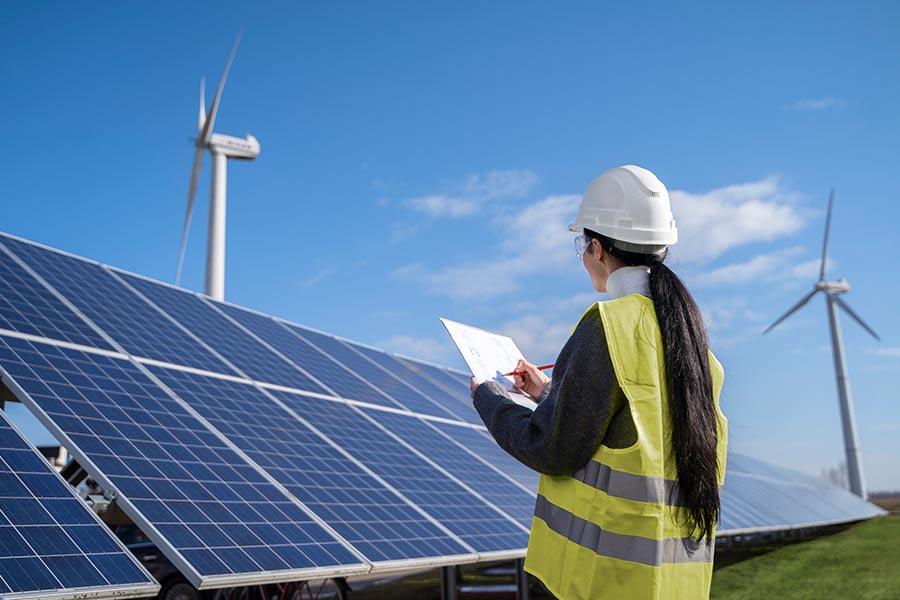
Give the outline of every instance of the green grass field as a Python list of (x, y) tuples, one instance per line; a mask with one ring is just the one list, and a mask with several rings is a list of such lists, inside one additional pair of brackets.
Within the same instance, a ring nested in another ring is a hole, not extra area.
[(837, 534), (774, 549), (764, 554), (716, 570), (713, 577), (711, 598), (715, 600), (740, 600), (777, 598), (800, 599), (828, 599), (893, 600), (900, 599), (900, 516), (888, 516), (865, 522)]

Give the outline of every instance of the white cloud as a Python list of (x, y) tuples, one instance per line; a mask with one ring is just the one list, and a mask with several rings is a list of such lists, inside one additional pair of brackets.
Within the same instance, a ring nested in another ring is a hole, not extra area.
[[(796, 262), (805, 251), (800, 245), (780, 250), (755, 256), (743, 262), (735, 263), (689, 276), (690, 283), (699, 287), (720, 287), (767, 283), (779, 283), (790, 284), (815, 282), (819, 278), (820, 258)], [(834, 261), (826, 260), (826, 273), (836, 265)]]
[(765, 317), (751, 305), (746, 297), (738, 296), (731, 296), (718, 298), (708, 301), (698, 302), (705, 324), (710, 332), (728, 329), (734, 325), (759, 324)]
[(493, 220), (498, 237), (504, 240), (497, 255), (485, 260), (465, 262), (434, 270), (421, 265), (409, 265), (396, 270), (393, 275), (407, 279), (413, 278), (422, 282), (433, 291), (463, 300), (486, 300), (522, 290), (524, 279), (574, 260), (572, 248), (572, 235), (565, 227), (578, 206), (579, 196), (565, 196), (552, 196), (519, 210), (512, 219), (507, 216)]
[(498, 328), (499, 332), (506, 334), (513, 338), (528, 361), (537, 364), (544, 364), (551, 363), (555, 360), (570, 334), (575, 323), (567, 321), (555, 320), (548, 320), (545, 314), (532, 314), (502, 323)]
[[(581, 200), (579, 195), (554, 195), (518, 208), (492, 220), (499, 242), (496, 250), (487, 252), (485, 259), (471, 259), (437, 268), (422, 264), (405, 266), (393, 272), (398, 277), (417, 280), (433, 292), (466, 301), (486, 301), (528, 290), (530, 285), (551, 273), (560, 272), (572, 262), (572, 235), (567, 228)], [(670, 193), (681, 240), (673, 249), (672, 258), (677, 262), (703, 264), (735, 248), (755, 242), (768, 242), (794, 234), (807, 222), (811, 212), (800, 207), (800, 195), (787, 189), (776, 176), (759, 181), (717, 188), (701, 194), (696, 194), (675, 190)], [(795, 264), (803, 249), (790, 248), (696, 275), (696, 284), (712, 287), (751, 282), (760, 277), (773, 281), (792, 282), (814, 268), (807, 262)], [(520, 189), (508, 182), (501, 184), (496, 182), (486, 186), (495, 189)], [(485, 186), (490, 176), (469, 182), (465, 187)]]
[(417, 338), (406, 335), (399, 335), (374, 343), (375, 346), (395, 353), (432, 362), (444, 364), (454, 357), (451, 355), (452, 345), (445, 340), (440, 342), (432, 338)]
[(299, 284), (304, 287), (310, 287), (328, 278), (336, 272), (334, 265), (329, 265), (310, 276), (304, 279)]
[(824, 110), (832, 108), (842, 108), (845, 104), (844, 100), (828, 96), (820, 99), (813, 99), (801, 100), (794, 103), (793, 108), (800, 110)]
[(878, 348), (873, 350), (872, 353), (876, 355), (894, 358), (900, 358), (900, 347), (887, 347), (883, 348)]
[(679, 242), (672, 249), (672, 255), (681, 261), (709, 261), (734, 248), (754, 242), (770, 241), (796, 233), (807, 221), (808, 215), (798, 207), (800, 195), (785, 189), (777, 177), (770, 177), (760, 181), (723, 187), (699, 195), (677, 190), (670, 191), (673, 210), (679, 232)]
[(732, 264), (692, 276), (690, 281), (699, 287), (730, 286), (756, 282), (768, 281), (783, 275), (783, 271), (790, 263), (792, 258), (803, 251), (799, 246), (780, 251), (758, 255), (744, 262)]
[(539, 179), (534, 172), (527, 170), (494, 170), (481, 175), (472, 173), (462, 181), (444, 184), (447, 191), (442, 193), (422, 195), (407, 200), (405, 204), (409, 207), (432, 218), (460, 218), (480, 213), (489, 200), (508, 198), (521, 198), (527, 195)]
[(482, 175), (469, 175), (464, 182), (463, 191), (466, 195), (485, 199), (502, 198), (520, 198), (526, 196), (538, 180), (537, 174), (529, 170), (495, 170)]
[(391, 226), (391, 230), (389, 239), (391, 243), (397, 243), (413, 237), (423, 228), (421, 223), (412, 224), (402, 223), (393, 223)]
[[(790, 273), (796, 278), (811, 281), (818, 281), (821, 264), (821, 258), (814, 258), (793, 266)], [(838, 265), (838, 262), (828, 257), (825, 262), (825, 272), (826, 274)]]
[(457, 218), (467, 216), (475, 213), (480, 210), (480, 204), (477, 200), (460, 197), (441, 195), (433, 195), (413, 198), (407, 201), (407, 205), (416, 210), (434, 218), (444, 217)]

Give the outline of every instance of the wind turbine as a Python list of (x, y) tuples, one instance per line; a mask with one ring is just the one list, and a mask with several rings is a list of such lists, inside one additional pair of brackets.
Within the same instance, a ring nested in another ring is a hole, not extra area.
[(851, 491), (862, 498), (867, 499), (864, 473), (855, 422), (852, 399), (845, 357), (843, 341), (838, 316), (838, 307), (842, 309), (864, 329), (880, 342), (880, 338), (839, 296), (851, 291), (849, 283), (842, 278), (835, 281), (825, 281), (825, 275), (830, 225), (834, 193), (832, 188), (829, 199), (819, 279), (814, 285), (813, 291), (805, 296), (763, 332), (767, 333), (802, 307), (815, 295), (820, 292), (825, 292), (832, 342), (836, 379), (840, 404), (849, 482)]
[(211, 188), (210, 193), (205, 294), (217, 300), (224, 300), (225, 250), (226, 204), (226, 173), (227, 159), (254, 160), (260, 152), (260, 145), (256, 138), (250, 134), (244, 139), (213, 133), (213, 129), (226, 79), (235, 55), (241, 36), (237, 35), (208, 114), (205, 109), (205, 81), (201, 77), (198, 125), (198, 133), (189, 190), (185, 220), (178, 261), (175, 283), (179, 286), (194, 202), (205, 152), (208, 148), (212, 156)]

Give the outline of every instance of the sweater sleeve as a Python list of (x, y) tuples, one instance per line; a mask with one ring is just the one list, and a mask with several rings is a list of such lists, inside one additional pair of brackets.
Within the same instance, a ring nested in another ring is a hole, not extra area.
[(486, 426), (500, 446), (521, 462), (534, 470), (547, 475), (571, 475), (587, 463), (603, 439), (613, 415), (622, 408), (621, 394), (614, 394), (615, 377), (599, 312), (596, 308), (587, 313), (563, 348), (555, 364), (553, 378), (533, 411), (512, 401), (500, 385), (492, 381), (482, 383), (475, 391), (475, 406)]

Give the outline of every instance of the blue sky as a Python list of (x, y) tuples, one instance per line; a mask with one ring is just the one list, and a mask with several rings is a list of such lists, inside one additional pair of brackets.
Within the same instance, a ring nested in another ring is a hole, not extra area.
[[(351, 2), (323, 3), (1, 4), (0, 9), (0, 102), (6, 141), (0, 148), (1, 230), (162, 280), (173, 281), (187, 191), (201, 75), (214, 87), (237, 31), (245, 32), (215, 124), (217, 133), (257, 136), (263, 151), (255, 162), (229, 164), (226, 299), (336, 334), (444, 364), (463, 366), (437, 319), (442, 316), (509, 333), (535, 362), (551, 362), (583, 310), (596, 299), (565, 228), (589, 179), (613, 166), (632, 162), (653, 170), (669, 187), (681, 236), (670, 263), (692, 288), (706, 315), (713, 347), (727, 370), (722, 406), (731, 421), (731, 446), (745, 453), (815, 474), (842, 461), (842, 442), (824, 300), (819, 297), (765, 338), (758, 333), (809, 290), (816, 275), (829, 187), (837, 189), (828, 277), (849, 279), (853, 289), (845, 299), (883, 338), (878, 343), (845, 317), (843, 325), (863, 456), (870, 489), (900, 489), (900, 326), (897, 269), (900, 186), (900, 5), (893, 3), (703, 3), (676, 7), (666, 4), (498, 2), (482, 3)], [(202, 290), (209, 166), (207, 157), (187, 254), (184, 285)], [(49, 440), (18, 407), (10, 412), (39, 444)]]

